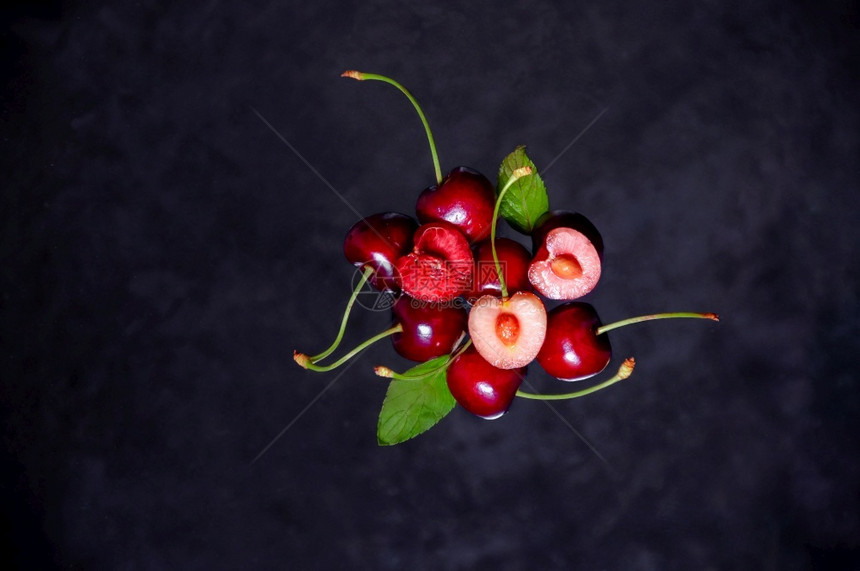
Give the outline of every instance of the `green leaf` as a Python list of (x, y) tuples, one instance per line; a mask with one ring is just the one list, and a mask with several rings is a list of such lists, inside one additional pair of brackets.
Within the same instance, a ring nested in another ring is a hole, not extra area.
[(402, 374), (413, 376), (429, 373), (427, 377), (411, 380), (394, 379), (390, 383), (379, 416), (377, 435), (379, 445), (394, 445), (410, 439), (424, 432), (436, 424), (454, 408), (456, 402), (447, 387), (445, 363), (449, 357), (442, 356), (416, 366)]
[(531, 167), (533, 174), (519, 179), (508, 190), (502, 200), (499, 213), (517, 230), (526, 234), (531, 233), (538, 218), (549, 210), (549, 201), (545, 185), (538, 173), (537, 168), (525, 153), (525, 146), (519, 146), (503, 160), (499, 170), (497, 189), (497, 193), (501, 191), (515, 170), (527, 166)]

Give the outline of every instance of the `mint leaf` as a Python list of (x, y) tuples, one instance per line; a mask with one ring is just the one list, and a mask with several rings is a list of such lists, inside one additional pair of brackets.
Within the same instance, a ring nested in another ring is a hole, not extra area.
[(446, 370), (443, 366), (449, 357), (442, 356), (416, 366), (402, 374), (413, 376), (430, 373), (435, 369), (439, 370), (421, 379), (409, 380), (394, 379), (390, 383), (379, 416), (377, 435), (379, 445), (394, 445), (412, 438), (424, 432), (436, 424), (454, 408), (456, 402), (448, 389), (446, 381)]
[(519, 179), (509, 188), (502, 200), (499, 213), (517, 230), (526, 234), (530, 234), (534, 228), (537, 219), (549, 209), (549, 203), (546, 188), (534, 164), (525, 153), (525, 146), (519, 146), (502, 161), (499, 171), (497, 189), (497, 193), (501, 191), (515, 170), (527, 166), (531, 167), (533, 174)]

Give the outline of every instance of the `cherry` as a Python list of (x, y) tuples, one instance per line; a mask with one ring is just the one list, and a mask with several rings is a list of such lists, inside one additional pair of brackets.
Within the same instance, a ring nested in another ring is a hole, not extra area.
[(490, 295), (483, 296), (476, 301), (469, 314), (468, 327), (472, 341), (476, 349), (492, 366), (504, 369), (513, 369), (525, 366), (535, 358), (543, 344), (547, 326), (547, 313), (541, 300), (535, 295), (529, 292), (520, 291), (509, 297), (501, 298)]
[[(495, 243), (498, 258), (507, 288), (510, 292), (531, 290), (531, 285), (528, 279), (528, 270), (531, 260), (531, 256), (527, 249), (519, 243), (508, 238), (498, 238)], [(473, 282), (471, 291), (468, 296), (470, 302), (474, 303), (481, 296), (487, 294), (499, 296), (503, 293), (492, 253), (492, 244), (489, 240), (480, 244), (476, 250), (475, 276)]]
[(545, 212), (537, 221), (532, 236), (533, 252), (537, 252), (544, 243), (548, 232), (559, 227), (571, 228), (583, 234), (594, 246), (602, 262), (604, 246), (602, 237), (595, 226), (583, 214), (562, 210)]
[(495, 189), (484, 175), (467, 167), (457, 167), (448, 174), (440, 184), (428, 187), (419, 196), (416, 206), (417, 217), (421, 223), (443, 220), (455, 225), (468, 239), (472, 244), (486, 239), (490, 235), (495, 199)]
[(474, 258), (466, 238), (455, 226), (443, 221), (424, 224), (418, 228), (413, 237), (413, 250), (396, 261), (396, 269), (400, 276), (402, 289), (407, 294), (422, 301), (443, 303), (448, 302), (470, 289), (474, 263)]
[(563, 226), (558, 226), (546, 232), (529, 268), (529, 280), (537, 291), (550, 299), (571, 300), (576, 299), (590, 292), (598, 283), (601, 273), (601, 254), (590, 239), (582, 232), (574, 228)]
[(548, 313), (546, 334), (543, 345), (537, 355), (537, 359), (542, 368), (551, 375), (565, 381), (574, 381), (586, 379), (595, 375), (604, 369), (611, 359), (611, 347), (606, 332), (620, 327), (651, 320), (673, 318), (692, 318), (719, 321), (719, 317), (713, 313), (675, 312), (646, 315), (626, 319), (603, 326), (594, 307), (584, 302), (568, 302), (555, 308)]
[(594, 307), (589, 304), (581, 302), (568, 302), (555, 308), (548, 313), (546, 337), (537, 357), (538, 362), (544, 370), (552, 376), (562, 380), (571, 381), (586, 379), (602, 371), (610, 361), (612, 353), (608, 335), (596, 333), (602, 324)]
[(526, 367), (511, 369), (502, 369), (495, 367), (482, 357), (475, 347), (471, 346), (455, 358), (448, 367), (446, 377), (449, 390), (459, 404), (469, 412), (485, 419), (496, 419), (503, 415), (509, 408), (526, 373)]
[(411, 216), (394, 212), (385, 212), (372, 215), (359, 221), (349, 230), (344, 241), (344, 254), (347, 260), (360, 269), (372, 268), (374, 272), (369, 281), (377, 290), (400, 292), (399, 276), (395, 268), (396, 260), (411, 251), (413, 235), (419, 226)]
[(467, 314), (464, 308), (451, 305), (432, 304), (411, 298), (403, 295), (393, 306), (393, 315), (396, 322), (402, 324), (403, 331), (392, 335), (393, 348), (402, 356), (413, 361), (423, 362), (439, 356), (451, 353), (465, 334), (467, 326)]

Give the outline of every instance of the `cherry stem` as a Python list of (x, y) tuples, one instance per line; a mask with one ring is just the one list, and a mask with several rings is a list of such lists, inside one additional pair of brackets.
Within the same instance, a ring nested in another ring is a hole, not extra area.
[(346, 306), (339, 331), (335, 339), (329, 348), (314, 356), (309, 357), (309, 360), (314, 363), (318, 362), (328, 356), (337, 349), (343, 338), (350, 313), (359, 293), (374, 271), (370, 266), (364, 270), (362, 277), (353, 292)]
[(427, 372), (416, 375), (410, 375), (403, 373), (398, 373), (384, 366), (378, 366), (374, 368), (375, 374), (381, 377), (390, 378), (397, 380), (412, 381), (424, 379), (448, 368), (455, 358), (464, 352), (472, 343), (470, 338), (466, 343), (452, 353), (444, 363), (437, 367)]
[(635, 360), (631, 357), (624, 361), (615, 375), (599, 384), (586, 389), (571, 393), (559, 394), (536, 394), (523, 392), (518, 390), (516, 396), (528, 399), (537, 400), (564, 400), (576, 398), (588, 395), (608, 387), (618, 382), (629, 378), (632, 373), (635, 366)]
[(495, 204), (491, 227), (491, 247), (493, 259), (499, 280), (503, 300), (508, 297), (508, 291), (497, 253), (496, 246), (496, 231), (498, 218), (502, 201), (505, 194), (519, 179), (532, 174), (532, 170), (530, 166), (525, 166), (514, 170), (506, 183), (500, 191)]
[(437, 184), (441, 185), (443, 180), (442, 173), (433, 136), (426, 117), (417, 101), (408, 90), (396, 81), (383, 75), (367, 73), (351, 70), (342, 73), (340, 77), (349, 77), (360, 81), (367, 80), (375, 80), (387, 83), (399, 89), (409, 100), (416, 110), (425, 129), (429, 144), (436, 176)]
[(317, 372), (328, 372), (340, 366), (365, 349), (374, 343), (382, 339), (403, 331), (403, 327), (400, 323), (368, 339), (357, 346), (348, 353), (333, 363), (325, 366), (316, 365), (307, 355), (298, 352), (294, 352), (294, 360), (303, 368)]
[(651, 320), (675, 318), (684, 318), (707, 319), (715, 321), (719, 321), (719, 316), (715, 313), (678, 312), (673, 312), (669, 313), (664, 313), (640, 316), (622, 320), (598, 327), (595, 334), (599, 335), (614, 329), (633, 324)]

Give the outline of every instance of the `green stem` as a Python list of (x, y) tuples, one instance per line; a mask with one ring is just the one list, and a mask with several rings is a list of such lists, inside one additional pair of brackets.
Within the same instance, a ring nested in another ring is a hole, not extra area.
[(330, 365), (322, 366), (317, 365), (310, 361), (308, 356), (297, 352), (294, 353), (294, 360), (301, 366), (309, 370), (317, 372), (328, 372), (340, 366), (353, 357), (374, 343), (384, 338), (403, 331), (402, 324), (398, 324), (374, 336), (360, 344), (348, 353)]
[(409, 100), (416, 110), (425, 129), (429, 144), (436, 176), (437, 184), (441, 185), (443, 180), (442, 173), (433, 136), (426, 118), (422, 110), (417, 101), (408, 90), (396, 81), (388, 77), (381, 75), (350, 70), (345, 72), (340, 76), (353, 78), (360, 81), (365, 80), (373, 80), (385, 82), (399, 89)]
[(399, 380), (410, 381), (421, 380), (436, 374), (440, 371), (448, 368), (455, 358), (464, 352), (472, 343), (471, 338), (467, 342), (451, 354), (447, 360), (438, 367), (424, 373), (417, 375), (410, 375), (402, 373), (398, 373), (386, 367), (381, 366), (375, 367), (374, 371), (379, 376)]
[(342, 340), (350, 313), (359, 293), (374, 271), (370, 266), (364, 270), (362, 277), (353, 292), (347, 304), (342, 320), (339, 332), (330, 347), (318, 354), (309, 358), (311, 362), (315, 363), (330, 355), (339, 345)]
[(494, 262), (498, 276), (503, 300), (508, 297), (508, 293), (504, 277), (498, 257), (496, 247), (495, 240), (497, 224), (501, 204), (504, 196), (514, 183), (521, 178), (532, 174), (532, 169), (528, 166), (524, 166), (513, 171), (509, 179), (499, 193), (496, 202), (493, 215), (491, 227), (491, 249)]
[(592, 387), (571, 393), (559, 394), (536, 394), (523, 392), (518, 390), (516, 396), (523, 398), (535, 400), (564, 400), (576, 398), (588, 395), (603, 389), (629, 377), (632, 373), (635, 363), (634, 358), (629, 358), (623, 362), (616, 375), (599, 384)]
[(624, 326), (651, 320), (675, 318), (685, 318), (708, 319), (715, 321), (719, 321), (719, 316), (715, 313), (678, 312), (654, 314), (635, 317), (622, 320), (598, 327), (596, 331), (597, 335), (599, 335)]

